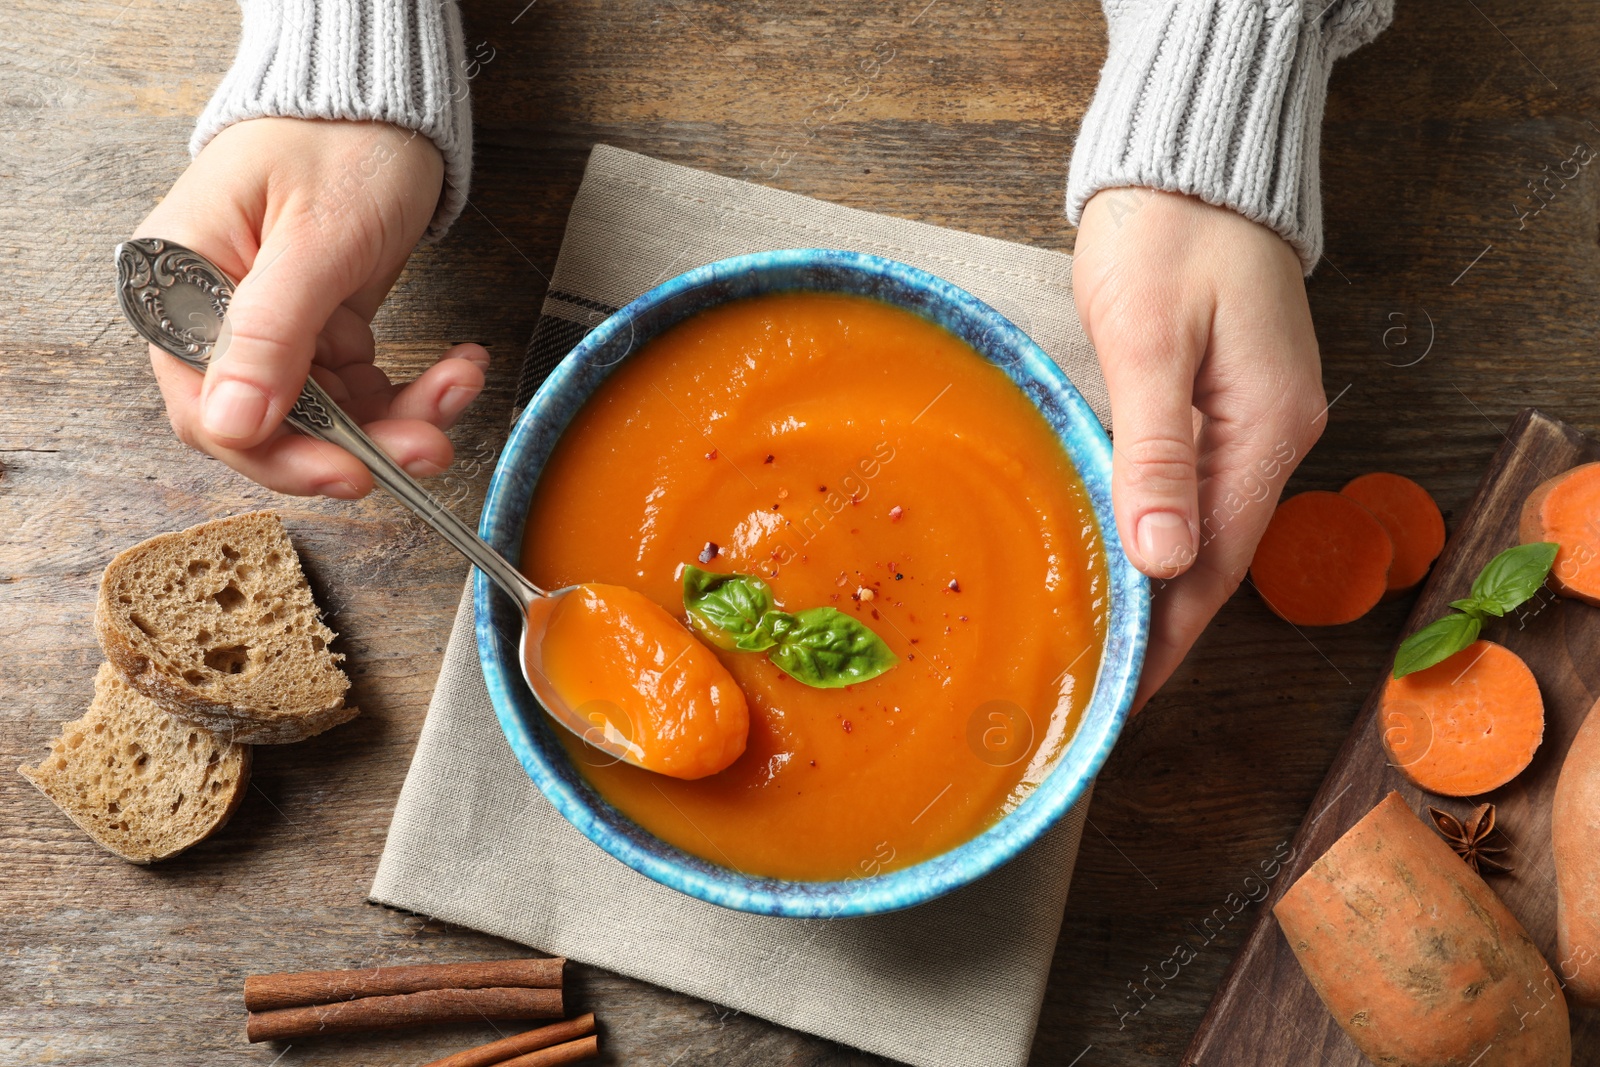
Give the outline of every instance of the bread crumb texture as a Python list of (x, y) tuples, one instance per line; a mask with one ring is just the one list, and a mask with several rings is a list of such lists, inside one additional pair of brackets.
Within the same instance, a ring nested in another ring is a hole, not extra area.
[(355, 716), (357, 709), (344, 704), (349, 682), (339, 665), (344, 657), (328, 649), (335, 636), (322, 622), (296, 552), (275, 512), (261, 511), (212, 521), (183, 531), (154, 537), (124, 551), (105, 569), (95, 624), (105, 654), (132, 686), (179, 717), (240, 743), (285, 743), (303, 739)]
[(146, 864), (178, 854), (221, 828), (235, 811), (247, 788), (250, 768), (250, 749), (178, 719), (128, 685), (110, 664), (102, 664), (96, 678), (94, 699), (84, 717), (64, 725), (46, 757), (35, 767), (23, 766), (18, 769), (98, 844), (133, 863)]

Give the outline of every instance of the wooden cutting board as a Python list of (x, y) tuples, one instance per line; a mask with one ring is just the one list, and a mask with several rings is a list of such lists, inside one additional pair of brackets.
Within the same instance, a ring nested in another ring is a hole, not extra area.
[[(1279, 896), (1335, 841), (1393, 789), (1426, 821), (1427, 804), (1463, 816), (1472, 804), (1428, 794), (1409, 784), (1386, 762), (1375, 712), (1385, 675), (1378, 678), (1293, 843), (1292, 858), (1277, 876), (1182, 1062), (1185, 1067), (1363, 1067), (1368, 1063), (1336, 1024), (1305, 977), (1270, 909)], [(1483, 636), (1509, 647), (1528, 663), (1539, 683), (1545, 704), (1545, 738), (1530, 767), (1506, 786), (1480, 798), (1496, 804), (1499, 823), (1510, 837), (1513, 875), (1488, 875), (1488, 881), (1555, 965), (1555, 884), (1550, 829), (1551, 802), (1561, 763), (1576, 730), (1600, 693), (1600, 609), (1544, 592), (1511, 617), (1485, 625)], [(1518, 415), (1427, 582), (1400, 638), (1447, 612), (1449, 601), (1465, 596), (1474, 576), (1493, 555), (1517, 543), (1518, 514), (1526, 495), (1542, 481), (1575, 465), (1600, 459), (1600, 442), (1532, 408)], [(1574, 1065), (1600, 1064), (1600, 1011), (1574, 1009)]]

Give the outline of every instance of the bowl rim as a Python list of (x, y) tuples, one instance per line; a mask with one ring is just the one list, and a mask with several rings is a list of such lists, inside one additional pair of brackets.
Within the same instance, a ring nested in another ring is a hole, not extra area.
[[(473, 574), (475, 627), (480, 662), (494, 711), (514, 755), (537, 788), (565, 819), (608, 854), (650, 879), (698, 899), (740, 911), (777, 916), (825, 918), (883, 913), (926, 902), (991, 873), (1037, 840), (1079, 801), (1104, 763), (1128, 717), (1144, 657), (1150, 617), (1150, 584), (1122, 552), (1110, 500), (1111, 443), (1090, 407), (1063, 372), (1035, 342), (992, 307), (952, 283), (908, 264), (871, 254), (828, 249), (789, 249), (746, 254), (705, 264), (661, 283), (615, 312), (587, 334), (547, 376), (516, 421), (498, 459), (482, 511), (479, 534), (503, 551), (518, 552), (528, 503), (509, 499), (515, 467), (546, 421), (559, 420), (556, 441), (609, 374), (609, 366), (587, 387), (578, 376), (590, 353), (634, 330), (635, 321), (703, 286), (750, 275), (812, 269), (842, 270), (923, 293), (1019, 357), (1004, 368), (1043, 413), (1042, 402), (1016, 373), (1041, 390), (1066, 414), (1068, 425), (1050, 425), (1083, 482), (1097, 521), (1106, 560), (1107, 628), (1094, 688), (1078, 727), (1046, 775), (1021, 803), (974, 838), (911, 866), (855, 879), (813, 882), (750, 875), (704, 861), (648, 833), (589, 788), (585, 797), (548, 764), (533, 739), (534, 729), (554, 730), (522, 678), (513, 640), (508, 656), (491, 617), (496, 590), (481, 571)], [(634, 338), (618, 365), (658, 333), (706, 308), (692, 305), (646, 337)], [(652, 851), (610, 822), (621, 820), (658, 846)], [(778, 285), (757, 292), (796, 291), (804, 286)], [(539, 725), (532, 726), (520, 702), (531, 706)], [(896, 305), (927, 318), (918, 308)], [(849, 291), (818, 286), (811, 291)]]

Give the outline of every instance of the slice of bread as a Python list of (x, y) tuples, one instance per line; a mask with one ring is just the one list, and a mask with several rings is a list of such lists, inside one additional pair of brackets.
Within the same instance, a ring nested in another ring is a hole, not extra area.
[(344, 658), (328, 649), (335, 636), (322, 622), (294, 548), (275, 512), (261, 511), (212, 521), (184, 531), (157, 536), (123, 551), (105, 569), (95, 619), (96, 631), (106, 656), (132, 686), (181, 718), (241, 744), (286, 743), (301, 740), (355, 717), (357, 709), (344, 703), (349, 683), (338, 663)]
[(35, 767), (23, 766), (18, 769), (97, 843), (132, 863), (146, 864), (178, 854), (221, 828), (237, 808), (248, 786), (252, 750), (180, 721), (127, 684), (111, 664), (102, 664), (96, 679), (94, 699), (84, 717), (64, 725), (60, 736), (52, 741), (50, 754)]

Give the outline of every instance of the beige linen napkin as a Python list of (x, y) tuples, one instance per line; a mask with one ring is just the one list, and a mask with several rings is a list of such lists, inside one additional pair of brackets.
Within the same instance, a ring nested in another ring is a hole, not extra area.
[[(498, 727), (477, 658), (469, 583), (452, 632), (440, 676), (370, 894), (374, 901), (450, 921), (638, 978), (921, 1067), (1014, 1067), (1027, 1061), (1079, 843), (1088, 796), (1033, 848), (983, 880), (926, 905), (879, 917), (807, 920), (754, 916), (696, 901), (634, 872), (592, 844), (554, 811), (520, 768)], [(1069, 256), (838, 206), (603, 146), (595, 147), (574, 204), (518, 394), (519, 409), (562, 356), (614, 309), (678, 273), (734, 254), (794, 247), (834, 247), (893, 257), (945, 277), (995, 307), (1032, 336), (1063, 367), (1104, 422), (1108, 411), (1103, 381), (1073, 307)]]

